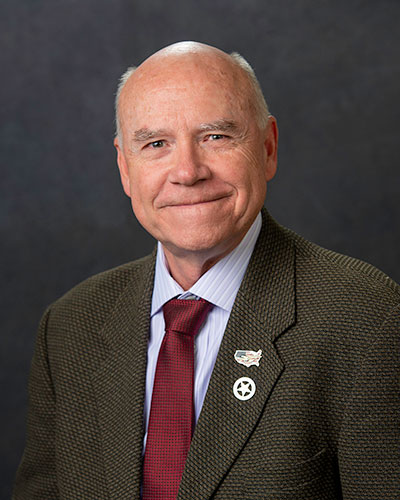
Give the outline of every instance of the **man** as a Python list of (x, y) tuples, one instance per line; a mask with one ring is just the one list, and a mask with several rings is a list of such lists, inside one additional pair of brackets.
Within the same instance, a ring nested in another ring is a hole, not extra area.
[[(277, 125), (268, 110), (252, 70), (242, 58), (202, 44), (184, 42), (163, 49), (123, 76), (117, 97), (118, 134), (115, 141), (122, 184), (140, 223), (159, 241), (156, 253), (84, 281), (50, 307), (42, 319), (32, 366), (27, 446), (17, 477), (14, 499), (161, 499), (330, 499), (399, 499), (400, 492), (398, 371), (400, 288), (373, 266), (320, 248), (276, 224), (262, 207), (268, 182), (275, 174), (277, 159)], [(177, 335), (169, 321), (176, 322), (177, 305), (191, 311), (206, 307), (194, 328), (191, 314), (181, 313), (197, 333)], [(184, 337), (185, 347), (176, 347)]]

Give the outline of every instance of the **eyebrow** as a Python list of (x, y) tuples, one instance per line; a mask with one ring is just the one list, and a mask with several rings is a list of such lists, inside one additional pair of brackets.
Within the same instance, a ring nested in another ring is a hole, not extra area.
[(141, 142), (147, 141), (152, 139), (163, 135), (167, 135), (167, 131), (163, 129), (155, 130), (151, 130), (147, 128), (142, 128), (134, 132), (134, 141)]
[(223, 119), (221, 119), (214, 122), (201, 124), (199, 128), (200, 131), (203, 132), (222, 131), (220, 132), (235, 132), (237, 131), (239, 127), (238, 127), (237, 123), (231, 120)]

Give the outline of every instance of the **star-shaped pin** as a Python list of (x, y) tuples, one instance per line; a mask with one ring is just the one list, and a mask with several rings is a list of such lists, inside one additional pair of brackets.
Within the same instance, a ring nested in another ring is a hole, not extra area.
[(242, 401), (248, 400), (252, 398), (256, 391), (256, 384), (251, 378), (247, 377), (242, 377), (235, 381), (233, 388), (233, 392), (236, 398)]

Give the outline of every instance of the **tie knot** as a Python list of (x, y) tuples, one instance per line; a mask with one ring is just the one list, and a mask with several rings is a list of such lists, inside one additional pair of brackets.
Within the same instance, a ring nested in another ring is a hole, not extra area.
[(213, 305), (204, 299), (192, 300), (172, 299), (163, 306), (163, 310), (165, 323), (165, 329), (168, 330), (183, 333), (183, 334), (195, 336), (198, 332), (206, 317)]

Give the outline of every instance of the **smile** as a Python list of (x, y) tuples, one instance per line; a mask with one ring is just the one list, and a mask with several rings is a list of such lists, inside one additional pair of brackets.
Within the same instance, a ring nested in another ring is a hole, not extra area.
[(180, 202), (175, 202), (170, 204), (166, 204), (165, 203), (164, 208), (168, 207), (177, 208), (194, 207), (194, 206), (210, 204), (216, 202), (220, 201), (229, 197), (231, 195), (224, 195), (222, 196), (216, 197), (211, 199), (201, 200), (184, 200)]

